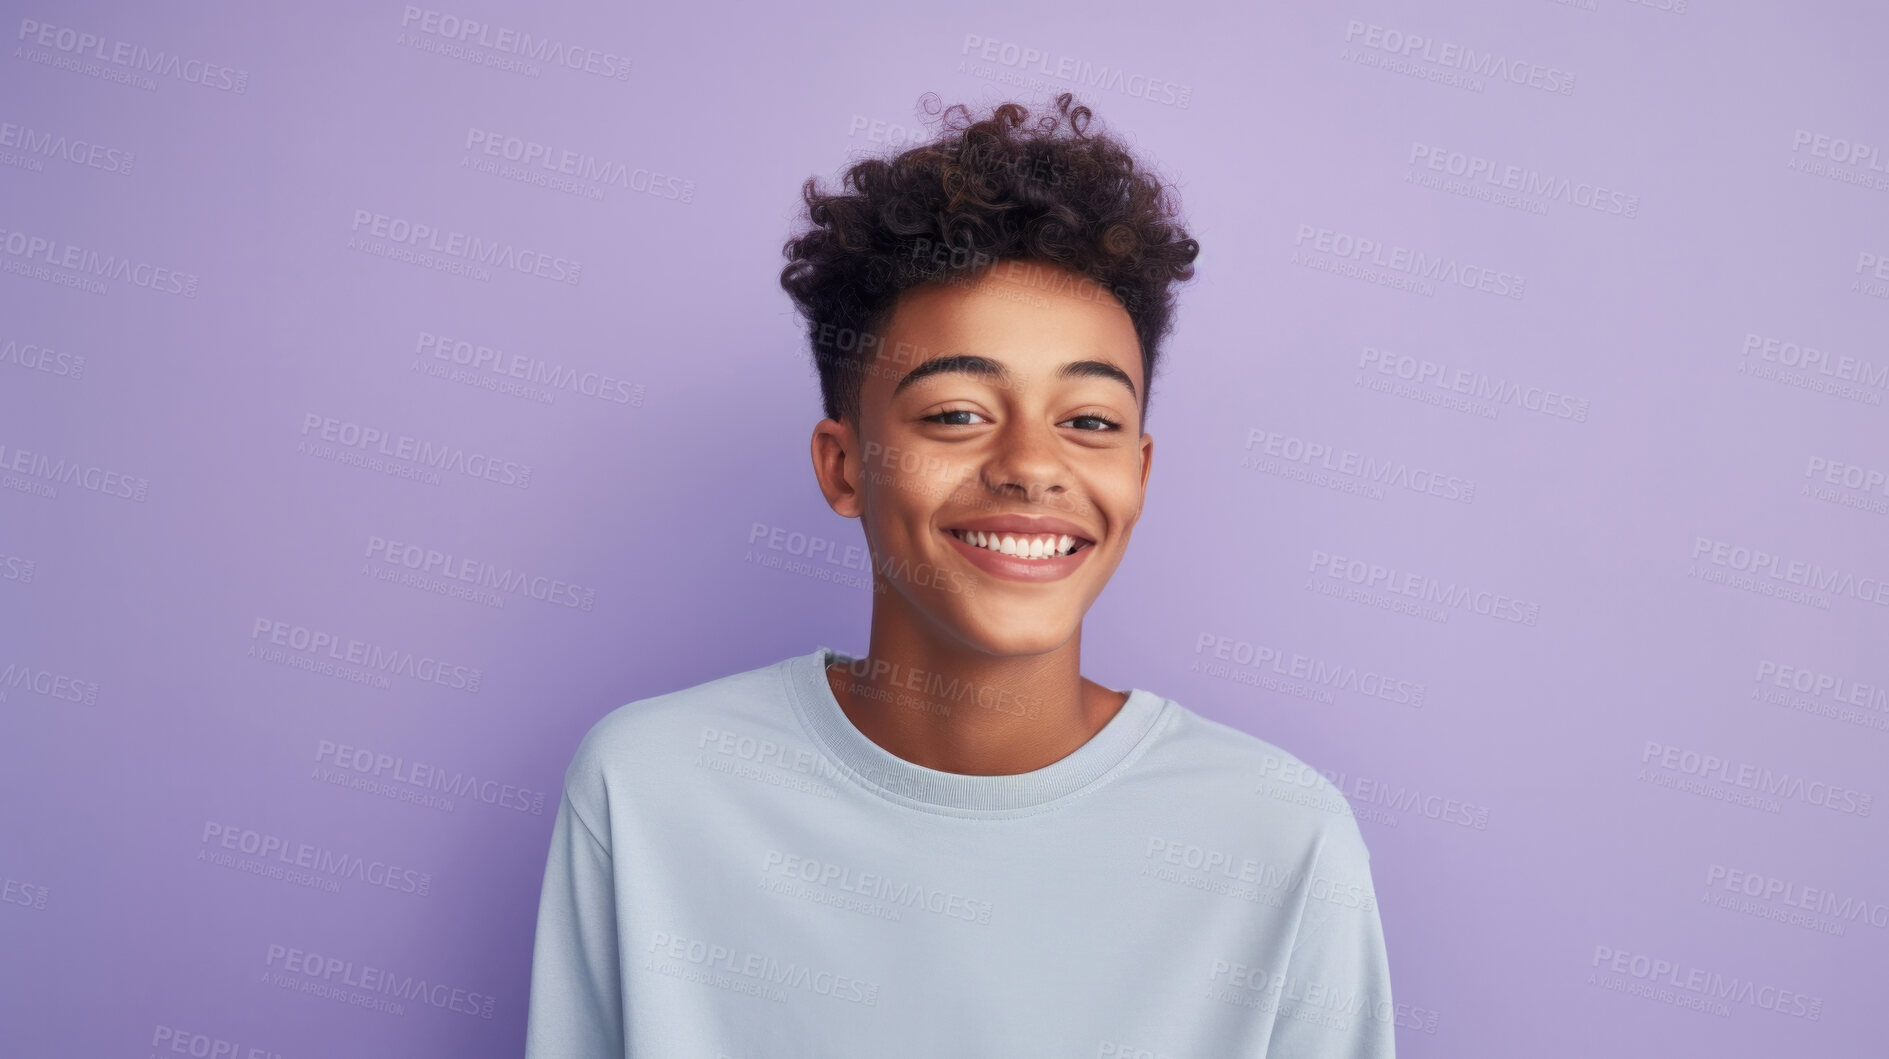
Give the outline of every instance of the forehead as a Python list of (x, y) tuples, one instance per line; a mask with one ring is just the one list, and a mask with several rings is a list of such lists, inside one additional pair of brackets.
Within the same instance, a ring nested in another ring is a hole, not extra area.
[(1142, 387), (1141, 349), (1134, 323), (1120, 299), (1096, 281), (1049, 263), (1004, 259), (968, 277), (923, 285), (903, 291), (882, 330), (882, 340), (864, 386), (887, 394), (910, 369), (939, 355), (967, 353), (999, 360), (1019, 374), (1049, 374), (1047, 369), (1073, 359), (1097, 359), (1115, 363)]

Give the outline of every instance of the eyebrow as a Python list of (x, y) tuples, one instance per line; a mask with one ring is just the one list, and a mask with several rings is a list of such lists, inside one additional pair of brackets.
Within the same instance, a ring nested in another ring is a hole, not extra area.
[[(1006, 367), (996, 360), (974, 354), (949, 354), (931, 359), (914, 368), (900, 379), (892, 392), (895, 397), (909, 386), (929, 376), (950, 373), (968, 374), (992, 380), (1000, 384), (1007, 384), (1011, 377)], [(1086, 359), (1064, 363), (1055, 373), (1058, 378), (1104, 378), (1118, 380), (1138, 402), (1139, 397), (1132, 379), (1116, 365), (1101, 360)]]

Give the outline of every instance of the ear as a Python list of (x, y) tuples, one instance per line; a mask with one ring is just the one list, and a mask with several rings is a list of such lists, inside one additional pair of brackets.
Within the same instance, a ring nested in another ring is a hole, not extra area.
[(1148, 478), (1151, 471), (1154, 440), (1152, 434), (1142, 433), (1139, 444), (1142, 468), (1141, 475), (1141, 489), (1145, 495)]
[(862, 466), (856, 429), (851, 425), (825, 417), (815, 425), (811, 440), (811, 456), (816, 480), (831, 509), (843, 517), (856, 518), (862, 514), (863, 500), (860, 490)]

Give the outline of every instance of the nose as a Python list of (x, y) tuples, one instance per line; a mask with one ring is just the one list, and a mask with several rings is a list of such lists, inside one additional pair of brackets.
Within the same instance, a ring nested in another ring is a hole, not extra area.
[(985, 485), (999, 496), (1020, 498), (1032, 503), (1054, 503), (1068, 493), (1069, 469), (1061, 454), (1060, 442), (1048, 424), (1026, 421), (1031, 417), (1016, 417), (996, 439), (995, 453), (982, 470)]

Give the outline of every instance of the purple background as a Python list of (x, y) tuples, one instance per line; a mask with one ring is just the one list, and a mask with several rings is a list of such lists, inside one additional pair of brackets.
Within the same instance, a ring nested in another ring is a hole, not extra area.
[[(561, 773), (581, 733), (614, 706), (825, 646), (863, 651), (870, 596), (841, 558), (859, 531), (823, 506), (806, 455), (818, 395), (778, 272), (801, 181), (917, 134), (922, 93), (978, 104), (1071, 88), (1174, 182), (1203, 252), (1156, 385), (1157, 461), (1135, 547), (1085, 625), (1089, 676), (1153, 690), (1300, 754), (1340, 783), (1370, 844), (1393, 967), (1401, 1056), (1858, 1055), (1878, 1045), (1889, 932), (1889, 863), (1879, 811), (1889, 737), (1889, 409), (1889, 129), (1881, 102), (1882, 9), (1859, 2), (1810, 9), (1708, 0), (1317, 4), (939, 7), (919, 13), (868, 1), (801, 9), (361, 3), (283, 8), (9, 3), (0, 84), (0, 998), (8, 1054), (146, 1057), (182, 1039), (248, 1056), (513, 1055), (521, 1049), (536, 902)], [(373, 215), (545, 256), (552, 278), (500, 266), (469, 276), (390, 256)], [(390, 1012), (318, 995), (270, 947), (295, 948), (447, 987)], [(372, 646), (391, 674), (296, 647), (304, 633)], [(526, 379), (440, 357), (459, 342), (498, 350)], [(326, 850), (328, 865), (298, 879), (262, 842)], [(586, 71), (504, 50), (518, 33), (549, 41)], [(403, 435), (460, 461), (433, 473), (399, 452)], [(530, 146), (593, 177), (501, 162)], [(359, 428), (381, 432), (392, 457), (337, 442)], [(1415, 252), (1469, 285), (1397, 270)], [(394, 560), (439, 554), (426, 578)]]

